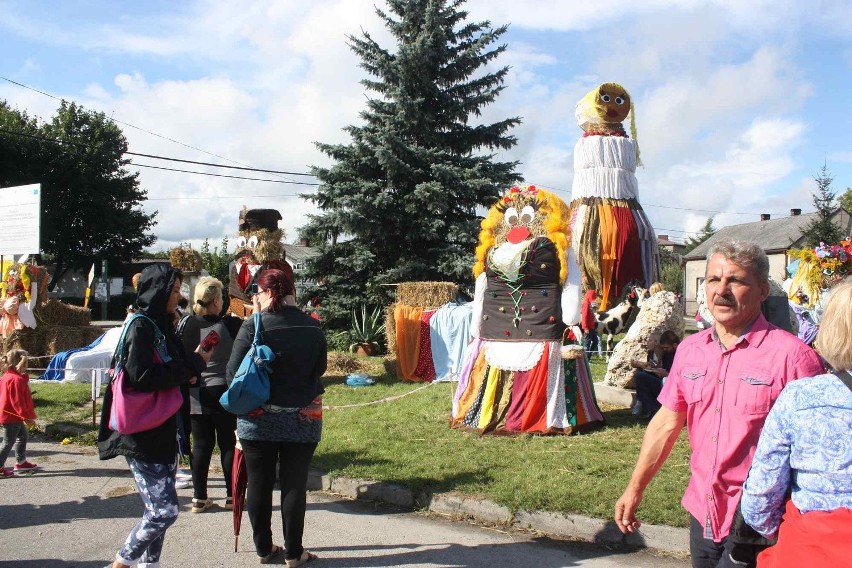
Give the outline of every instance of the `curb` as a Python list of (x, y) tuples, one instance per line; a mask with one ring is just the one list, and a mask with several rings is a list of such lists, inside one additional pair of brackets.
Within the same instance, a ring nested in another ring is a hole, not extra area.
[(657, 525), (643, 524), (638, 532), (624, 535), (620, 532), (613, 521), (577, 515), (540, 511), (520, 511), (513, 513), (506, 507), (487, 500), (456, 493), (415, 493), (406, 487), (394, 484), (340, 477), (333, 477), (316, 470), (310, 470), (307, 485), (309, 490), (335, 493), (352, 499), (376, 501), (412, 510), (426, 510), (432, 513), (520, 529), (531, 530), (554, 536), (607, 545), (625, 545), (652, 548), (675, 553), (689, 553), (689, 529)]

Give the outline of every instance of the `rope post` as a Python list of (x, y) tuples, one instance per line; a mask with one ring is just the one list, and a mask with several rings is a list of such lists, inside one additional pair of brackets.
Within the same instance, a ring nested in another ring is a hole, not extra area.
[(96, 403), (98, 387), (97, 383), (99, 376), (99, 371), (96, 369), (91, 369), (91, 386), (92, 408), (92, 423), (93, 429), (96, 425)]

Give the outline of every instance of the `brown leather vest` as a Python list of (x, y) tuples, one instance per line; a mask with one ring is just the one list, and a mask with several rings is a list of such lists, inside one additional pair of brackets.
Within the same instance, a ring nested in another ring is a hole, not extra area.
[(518, 279), (513, 282), (507, 281), (486, 262), (485, 270), (487, 281), (480, 327), (480, 338), (489, 340), (524, 341), (561, 340), (565, 327), (562, 318), (561, 308), (560, 259), (554, 243), (545, 237), (539, 237), (530, 244), (520, 270)]

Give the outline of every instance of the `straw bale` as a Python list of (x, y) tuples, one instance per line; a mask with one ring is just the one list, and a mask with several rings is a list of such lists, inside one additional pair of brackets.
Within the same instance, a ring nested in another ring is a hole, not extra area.
[(29, 329), (15, 332), (6, 339), (4, 347), (6, 351), (13, 348), (25, 349), (30, 355), (35, 356), (54, 355), (60, 352), (88, 345), (105, 331), (97, 326), (64, 326), (43, 324), (34, 329)]
[(434, 309), (452, 301), (455, 299), (459, 289), (458, 285), (452, 282), (406, 282), (398, 284), (396, 292), (396, 299), (398, 303), (430, 309)]
[(36, 313), (39, 322), (44, 324), (66, 326), (89, 326), (91, 319), (91, 313), (90, 309), (65, 303), (53, 298), (49, 298), (46, 303), (37, 308)]
[(385, 334), (387, 342), (387, 348), (386, 353), (395, 353), (396, 348), (394, 311), (397, 304), (393, 304), (385, 308)]
[(347, 375), (362, 370), (362, 365), (359, 357), (352, 354), (339, 352), (329, 352), (327, 358), (327, 363), (326, 376), (333, 375)]

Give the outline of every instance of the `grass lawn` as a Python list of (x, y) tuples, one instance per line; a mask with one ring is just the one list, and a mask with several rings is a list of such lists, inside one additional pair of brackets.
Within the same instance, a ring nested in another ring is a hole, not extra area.
[[(517, 437), (486, 437), (448, 428), (454, 383), (435, 383), (415, 392), (422, 384), (401, 383), (386, 373), (381, 357), (358, 359), (363, 371), (377, 379), (375, 386), (355, 388), (344, 385), (345, 373), (331, 371), (325, 378), (324, 404), (333, 407), (325, 411), (323, 438), (312, 465), (333, 475), (398, 483), (416, 490), (453, 491), (484, 497), (515, 510), (546, 510), (608, 518), (631, 473), (644, 431), (644, 424), (632, 417), (627, 409), (603, 406), (607, 427), (585, 435), (546, 437), (524, 435)], [(644, 522), (687, 527), (688, 516), (679, 503), (689, 475), (689, 453), (685, 430), (669, 459), (646, 492), (640, 514)], [(73, 424), (85, 430), (73, 439), (74, 443), (94, 444), (95, 432), (91, 425), (91, 405), (88, 384), (32, 384), (37, 414), (48, 422)], [(593, 359), (592, 372), (598, 381), (603, 377), (605, 363)], [(347, 407), (405, 394), (412, 394), (377, 404)]]

